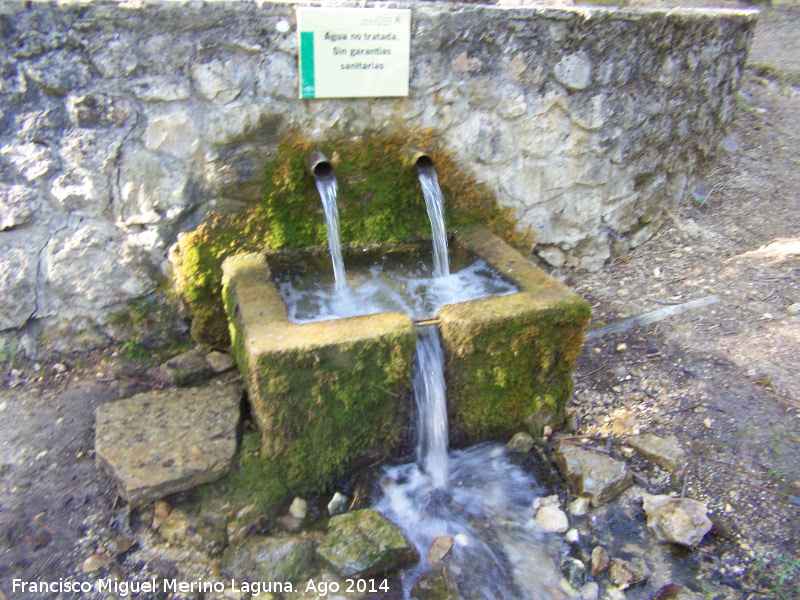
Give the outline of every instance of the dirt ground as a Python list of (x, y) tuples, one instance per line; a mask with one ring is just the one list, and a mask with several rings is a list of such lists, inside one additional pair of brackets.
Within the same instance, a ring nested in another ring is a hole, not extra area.
[[(553, 273), (594, 304), (593, 330), (639, 315), (705, 297), (712, 303), (651, 324), (590, 337), (578, 361), (575, 396), (570, 403), (574, 435), (611, 438), (611, 452), (630, 461), (638, 484), (653, 493), (676, 491), (708, 503), (714, 528), (698, 551), (674, 558), (689, 564), (686, 586), (707, 591), (707, 597), (739, 599), (800, 599), (800, 287), (800, 5), (791, 2), (766, 9), (759, 22), (735, 124), (715, 165), (706, 171), (692, 198), (672, 212), (652, 240), (632, 250), (620, 239), (619, 256), (598, 273), (557, 270)], [(100, 404), (131, 393), (142, 373), (106, 355), (67, 358), (60, 364), (16, 363), (2, 367), (7, 386), (0, 393), (0, 599), (57, 597), (13, 591), (13, 578), (57, 581), (86, 570), (86, 560), (96, 551), (132, 538), (127, 508), (118, 501), (108, 480), (95, 469), (93, 453), (93, 410)], [(688, 467), (672, 475), (632, 456), (623, 440), (634, 430), (675, 435), (690, 455)], [(175, 568), (169, 560), (146, 563), (120, 552), (115, 572), (122, 576), (169, 575)]]

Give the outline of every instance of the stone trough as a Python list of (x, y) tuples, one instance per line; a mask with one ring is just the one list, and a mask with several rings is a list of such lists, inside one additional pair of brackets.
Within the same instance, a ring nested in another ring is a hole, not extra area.
[[(255, 420), (262, 433), (262, 458), (280, 463), (290, 488), (311, 490), (323, 488), (356, 462), (386, 459), (401, 443), (407, 429), (412, 358), (417, 339), (412, 318), (395, 312), (301, 324), (290, 323), (287, 309), (271, 276), (266, 254), (250, 253), (230, 257), (223, 265), (223, 291), (237, 363), (245, 379)], [(451, 440), (459, 444), (506, 438), (522, 428), (538, 434), (544, 424), (562, 420), (565, 403), (572, 391), (571, 368), (580, 349), (590, 310), (587, 302), (533, 265), (509, 245), (482, 227), (475, 226), (458, 231), (453, 240), (482, 258), (520, 288), (517, 293), (442, 306), (436, 313), (446, 360), (447, 395)]]

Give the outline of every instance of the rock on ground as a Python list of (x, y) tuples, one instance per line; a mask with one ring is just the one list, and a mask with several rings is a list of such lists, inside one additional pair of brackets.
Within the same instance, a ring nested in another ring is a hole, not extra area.
[(538, 510), (535, 517), (535, 521), (540, 527), (546, 531), (556, 533), (565, 533), (569, 527), (569, 522), (565, 513), (557, 506), (549, 505), (545, 505)]
[(530, 451), (534, 444), (533, 437), (524, 432), (517, 432), (507, 444), (507, 447), (514, 452), (526, 453)]
[(411, 592), (411, 597), (421, 600), (462, 600), (462, 596), (459, 590), (456, 582), (449, 570), (445, 565), (437, 565), (435, 568), (426, 574), (416, 582)]
[(372, 509), (362, 509), (334, 516), (330, 519), (328, 532), (317, 549), (318, 556), (326, 563), (341, 577), (364, 577), (402, 568), (419, 561), (419, 555), (412, 543), (408, 541), (397, 526)]
[(596, 506), (606, 502), (626, 489), (632, 484), (632, 478), (624, 462), (618, 461), (603, 454), (584, 449), (568, 443), (561, 442), (558, 446), (554, 458), (563, 476), (574, 486), (576, 494), (590, 497), (592, 504)]
[(215, 371), (212, 366), (198, 350), (190, 350), (167, 361), (157, 369), (155, 375), (158, 380), (168, 385), (175, 386), (187, 386), (199, 383), (208, 379), (212, 376)]
[(646, 434), (634, 435), (628, 441), (629, 444), (646, 458), (669, 470), (674, 470), (686, 461), (686, 453), (680, 446), (677, 439), (673, 436), (663, 438), (653, 434), (645, 433)]
[(686, 498), (675, 498), (664, 495), (653, 495), (645, 494), (642, 498), (644, 510), (647, 516), (647, 526), (656, 537), (659, 542), (670, 542), (692, 547), (697, 545), (712, 527), (712, 523), (707, 516), (707, 504)]
[(237, 448), (237, 429), (240, 418), (240, 391), (235, 388), (212, 385), (199, 388), (174, 389), (148, 392), (98, 407), (96, 411), (96, 426), (95, 449), (98, 466), (108, 472), (118, 485), (121, 493), (132, 507), (140, 506), (168, 495), (219, 479), (229, 470)]
[(620, 589), (624, 590), (628, 588), (642, 583), (646, 581), (650, 575), (649, 570), (644, 562), (640, 560), (637, 564), (618, 558), (614, 558), (610, 560), (609, 577), (612, 583)]
[(166, 518), (159, 528), (159, 532), (166, 541), (178, 545), (199, 550), (213, 556), (221, 554), (227, 543), (225, 522), (214, 522), (199, 515), (187, 512), (182, 509), (176, 508)]
[(314, 556), (314, 544), (309, 540), (294, 536), (278, 536), (274, 537), (256, 536), (235, 547), (225, 550), (222, 561), (223, 569), (234, 577), (256, 581), (278, 581), (285, 582), (296, 581), (312, 567)]

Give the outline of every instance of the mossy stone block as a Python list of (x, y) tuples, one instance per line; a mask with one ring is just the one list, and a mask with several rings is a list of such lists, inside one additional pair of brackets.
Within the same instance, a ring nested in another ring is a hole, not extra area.
[(290, 323), (284, 303), (271, 279), (265, 257), (259, 253), (231, 257), (223, 264), (223, 290), (237, 364), (245, 378), (254, 415), (262, 436), (262, 458), (280, 466), (285, 486), (298, 492), (322, 490), (357, 460), (379, 460), (387, 458), (399, 444), (406, 429), (409, 406), (407, 394), (411, 384), (411, 363), (416, 341), (412, 319), (404, 315), (390, 313), (304, 324)]
[(396, 525), (372, 509), (363, 509), (331, 517), (329, 523), (328, 533), (321, 541), (317, 550), (318, 556), (336, 573), (341, 577), (361, 578), (403, 568), (419, 561), (419, 555), (413, 544), (407, 539)]
[(446, 377), (451, 439), (457, 442), (476, 442), (489, 439), (507, 440), (524, 425), (538, 436), (546, 423), (562, 421), (565, 403), (572, 393), (571, 371), (582, 344), (583, 336), (590, 314), (589, 304), (562, 284), (548, 276), (502, 240), (484, 228), (476, 226), (457, 232), (458, 240), (519, 286), (519, 293), (444, 306), (437, 312), (447, 366)]

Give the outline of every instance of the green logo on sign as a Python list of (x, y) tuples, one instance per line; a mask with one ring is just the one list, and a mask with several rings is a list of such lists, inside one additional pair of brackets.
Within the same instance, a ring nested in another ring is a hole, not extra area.
[(314, 57), (314, 32), (300, 32), (300, 54), (301, 70), (300, 74), (301, 80), (301, 98), (315, 98)]

